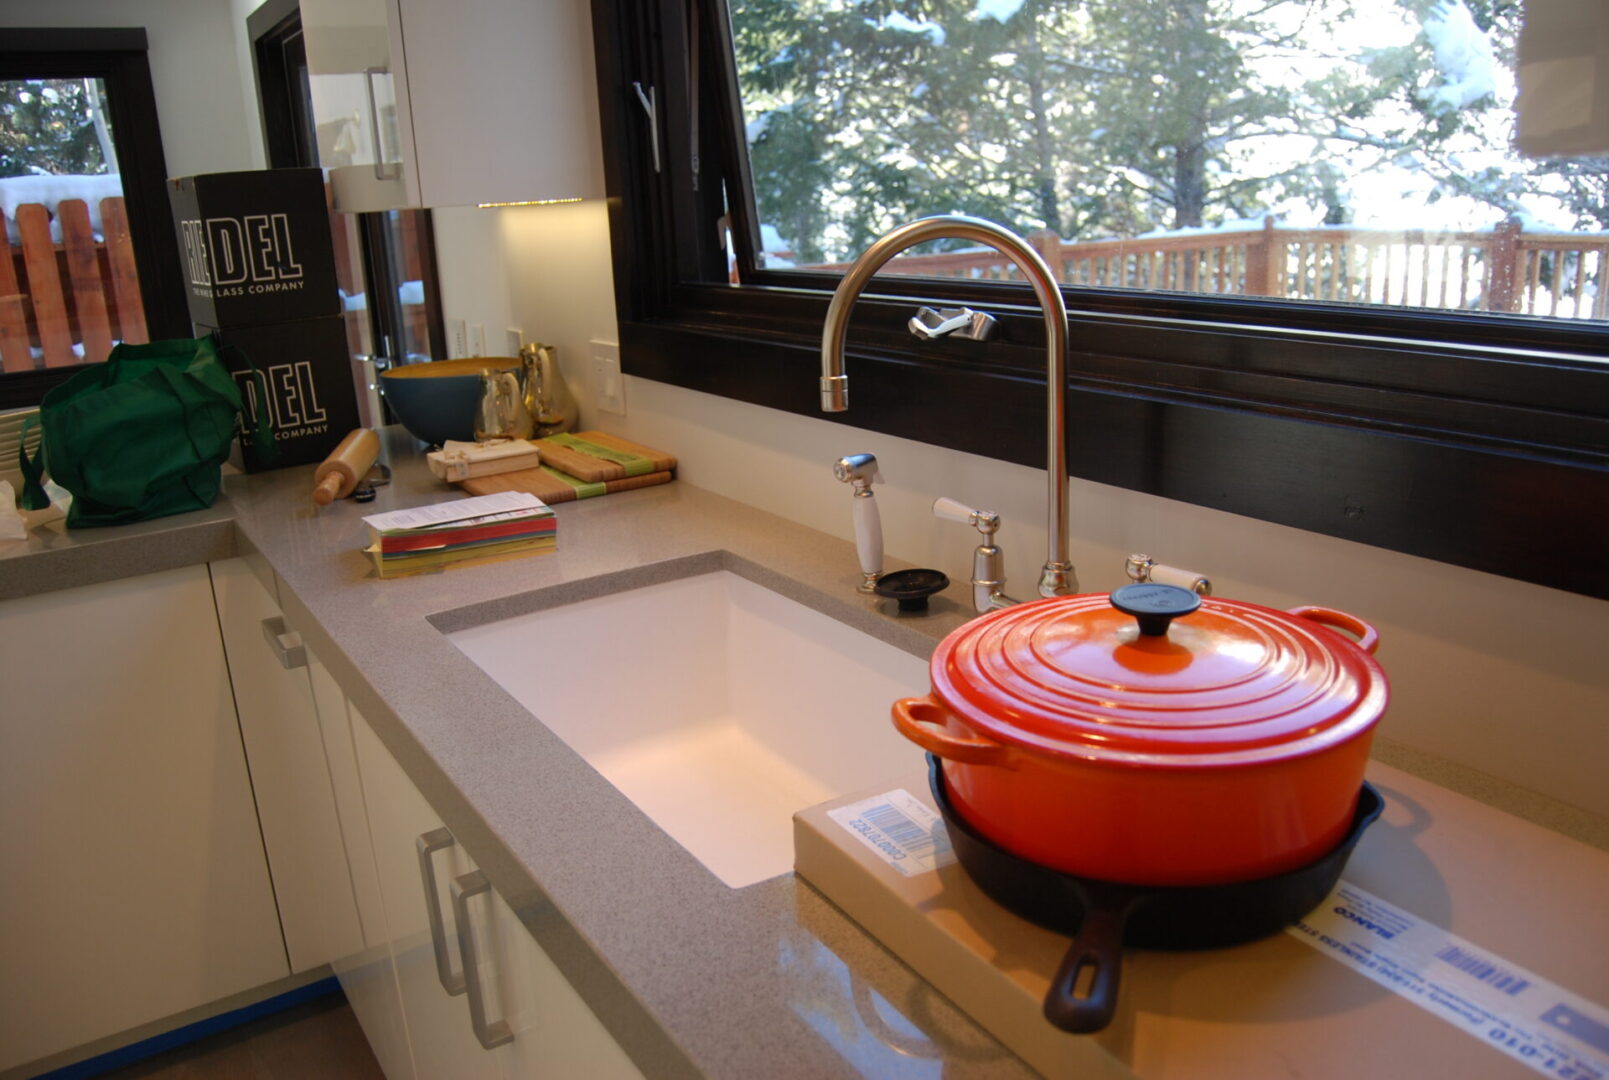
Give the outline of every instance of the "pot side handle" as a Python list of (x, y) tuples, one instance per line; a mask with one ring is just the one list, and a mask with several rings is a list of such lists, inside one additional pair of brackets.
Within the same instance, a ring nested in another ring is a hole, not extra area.
[(981, 736), (959, 738), (948, 733), (940, 726), (949, 715), (942, 705), (929, 696), (898, 699), (891, 708), (894, 727), (908, 739), (939, 758), (967, 764), (990, 765), (1005, 765), (1009, 750), (1007, 746)]
[(1290, 614), (1331, 628), (1344, 630), (1357, 637), (1357, 646), (1370, 655), (1374, 654), (1379, 644), (1379, 633), (1373, 626), (1356, 617), (1336, 610), (1315, 606), (1304, 606), (1288, 610)]

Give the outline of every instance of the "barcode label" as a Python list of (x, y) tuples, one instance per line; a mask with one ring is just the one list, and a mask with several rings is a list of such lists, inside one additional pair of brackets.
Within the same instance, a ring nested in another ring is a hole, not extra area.
[(1293, 936), (1501, 1053), (1552, 1080), (1606, 1080), (1609, 1076), (1609, 1011), (1508, 959), (1499, 957), (1344, 880), (1326, 899), (1288, 930)]
[(954, 860), (947, 833), (938, 814), (902, 788), (829, 811), (828, 816), (841, 825), (897, 872), (907, 876), (936, 869)]
[(862, 818), (880, 830), (895, 843), (913, 855), (929, 854), (935, 846), (934, 835), (891, 804), (885, 803), (862, 812)]
[(1472, 954), (1456, 946), (1450, 945), (1435, 954), (1437, 958), (1511, 996), (1516, 995), (1531, 985), (1530, 981), (1499, 966), (1480, 956)]

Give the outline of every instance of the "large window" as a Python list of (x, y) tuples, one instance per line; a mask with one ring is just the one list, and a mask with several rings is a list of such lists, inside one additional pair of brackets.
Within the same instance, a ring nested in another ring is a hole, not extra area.
[[(1512, 149), (1519, 6), (1457, 0), (1408, 5), (1398, 0), (985, 0), (901, 6), (850, 0), (731, 0), (730, 15), (760, 239), (758, 267), (836, 269), (891, 226), (928, 214), (966, 211), (1028, 235), (1067, 284), (1604, 320), (1609, 311), (1609, 178), (1598, 162), (1527, 160)], [(1004, 277), (1010, 267), (988, 250), (951, 250), (902, 259), (889, 271), (967, 278)]]
[[(960, 211), (992, 219), (1030, 237), (1061, 275), (1071, 316), (1068, 461), (1075, 476), (1609, 598), (1609, 328), (1604, 321), (1604, 161), (1526, 162), (1507, 151), (1516, 5), (1488, 0), (1086, 0), (864, 0), (594, 0), (624, 366), (631, 373), (805, 414), (816, 414), (819, 330), (838, 269), (884, 229), (926, 213)], [(850, 424), (1034, 466), (1043, 465), (1043, 327), (1030, 292), (987, 254), (949, 247), (882, 274), (856, 306), (849, 343)], [(996, 340), (916, 342), (904, 329), (917, 304), (965, 302), (1001, 317)]]

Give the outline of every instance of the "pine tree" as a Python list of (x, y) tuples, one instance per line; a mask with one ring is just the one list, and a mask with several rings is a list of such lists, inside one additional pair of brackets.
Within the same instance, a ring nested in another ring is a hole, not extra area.
[(0, 81), (0, 177), (45, 173), (54, 174), (95, 174), (109, 172), (95, 128), (90, 94), (97, 92), (95, 83), (72, 79), (28, 80)]

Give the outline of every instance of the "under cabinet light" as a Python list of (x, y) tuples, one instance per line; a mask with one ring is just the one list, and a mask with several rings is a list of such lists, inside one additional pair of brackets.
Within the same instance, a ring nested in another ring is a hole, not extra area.
[(487, 202), (478, 203), (477, 208), (493, 208), (548, 205), (582, 202), (584, 197), (576, 196), (574, 197), (513, 201)]

